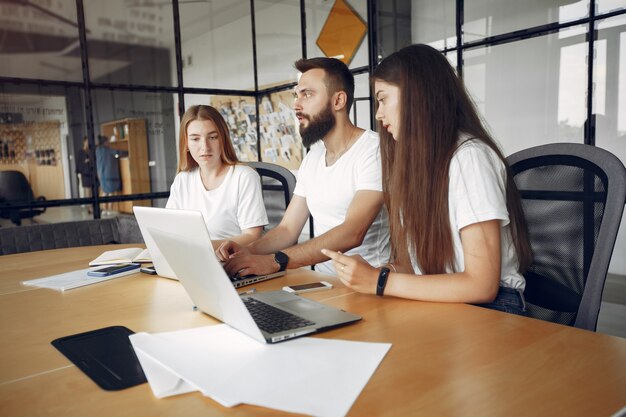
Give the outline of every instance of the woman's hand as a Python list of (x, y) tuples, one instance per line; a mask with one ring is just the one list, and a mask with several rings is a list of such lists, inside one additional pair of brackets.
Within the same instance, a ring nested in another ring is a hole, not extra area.
[(359, 255), (348, 256), (338, 252), (322, 248), (321, 252), (326, 256), (330, 258), (340, 280), (348, 287), (358, 292), (370, 294), (375, 294), (379, 272), (379, 270), (373, 267)]

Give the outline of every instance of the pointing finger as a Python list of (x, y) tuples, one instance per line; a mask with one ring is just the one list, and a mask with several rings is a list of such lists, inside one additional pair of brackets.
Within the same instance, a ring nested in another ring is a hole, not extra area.
[(350, 257), (344, 255), (340, 252), (334, 251), (327, 249), (322, 249), (321, 251), (324, 255), (328, 257), (334, 261), (342, 263), (345, 263)]

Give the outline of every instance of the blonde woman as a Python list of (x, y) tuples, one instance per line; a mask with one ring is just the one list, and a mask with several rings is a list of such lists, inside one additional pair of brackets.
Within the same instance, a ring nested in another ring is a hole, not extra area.
[(252, 168), (238, 163), (237, 157), (231, 142), (226, 122), (215, 108), (205, 105), (197, 105), (189, 108), (185, 113), (181, 121), (179, 141), (180, 150), (178, 172), (173, 182), (166, 208), (196, 210), (201, 211), (216, 250), (226, 239), (245, 245), (259, 238), (264, 225), (268, 224), (261, 188), (260, 177)]

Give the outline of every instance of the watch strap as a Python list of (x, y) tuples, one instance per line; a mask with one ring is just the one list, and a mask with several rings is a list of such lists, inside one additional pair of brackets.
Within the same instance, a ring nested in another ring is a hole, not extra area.
[(285, 253), (281, 251), (278, 251), (274, 253), (274, 259), (277, 264), (279, 264), (279, 272), (286, 271), (289, 260), (289, 257)]
[(384, 295), (384, 291), (387, 283), (389, 272), (390, 274), (390, 269), (385, 267), (381, 268), (381, 269), (379, 273), (376, 290), (376, 295), (378, 296), (382, 296)]

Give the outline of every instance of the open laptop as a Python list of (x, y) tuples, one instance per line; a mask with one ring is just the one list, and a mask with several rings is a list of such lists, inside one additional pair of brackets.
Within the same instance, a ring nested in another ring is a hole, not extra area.
[(362, 317), (283, 291), (264, 292), (242, 295), (237, 293), (214, 253), (208, 240), (190, 239), (186, 236), (151, 228), (150, 232), (154, 241), (173, 269), (191, 299), (199, 309), (257, 340), (264, 343), (274, 343), (340, 326), (360, 320)]
[[(134, 206), (133, 209), (143, 238), (150, 255), (156, 272), (159, 276), (174, 279), (178, 279), (175, 273), (155, 243), (150, 233), (150, 228), (168, 231), (173, 231), (190, 239), (197, 237), (208, 244), (207, 248), (212, 248), (211, 239), (202, 215), (199, 211), (170, 209)], [(284, 271), (271, 274), (240, 276), (231, 277), (232, 283), (236, 288), (284, 275)]]

